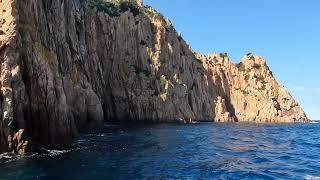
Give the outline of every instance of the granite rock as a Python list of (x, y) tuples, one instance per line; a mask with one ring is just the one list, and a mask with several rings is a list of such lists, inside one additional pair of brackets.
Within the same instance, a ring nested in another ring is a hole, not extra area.
[(126, 3), (114, 3), (101, 0), (66, 0), (62, 1), (40, 0), (1, 0), (0, 5), (1, 9), (0, 30), (0, 59), (1, 65), (0, 80), (1, 84), (0, 131), (0, 150), (22, 153), (33, 143), (55, 148), (67, 145), (81, 131), (101, 126), (105, 121), (118, 123), (128, 121), (133, 123), (150, 122), (182, 122), (207, 121), (234, 122), (239, 121), (262, 122), (306, 122), (307, 118), (301, 107), (283, 87), (277, 83), (264, 60), (260, 56), (246, 55), (240, 64), (232, 63), (225, 54), (216, 54), (205, 56), (195, 53), (167, 19), (150, 7), (144, 6), (140, 0), (138, 4)]

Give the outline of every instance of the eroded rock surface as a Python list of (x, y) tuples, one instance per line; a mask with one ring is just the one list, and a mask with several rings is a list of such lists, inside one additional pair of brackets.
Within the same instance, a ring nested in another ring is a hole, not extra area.
[(209, 76), (213, 81), (216, 90), (221, 97), (218, 100), (217, 107), (222, 103), (222, 108), (217, 109), (225, 109), (221, 111), (223, 116), (227, 116), (224, 112), (229, 112), (231, 116), (228, 118), (221, 118), (227, 121), (231, 118), (237, 121), (264, 122), (273, 122), (277, 123), (282, 122), (300, 122), (307, 121), (307, 117), (302, 109), (289, 93), (283, 86), (279, 85), (273, 76), (272, 72), (266, 64), (265, 60), (259, 56), (255, 56), (249, 53), (238, 64), (232, 63), (226, 54), (213, 54), (206, 57), (200, 56), (200, 59), (203, 59), (205, 69), (209, 72)]
[(1, 9), (0, 48), (1, 73), (0, 150), (8, 150), (21, 153), (33, 142), (55, 147), (60, 147), (68, 143), (82, 130), (99, 126), (105, 121), (162, 122), (182, 121), (186, 122), (199, 121), (243, 121), (266, 122), (283, 122), (306, 121), (307, 119), (302, 109), (286, 90), (276, 82), (262, 57), (250, 55), (244, 57), (241, 64), (233, 64), (224, 54), (217, 54), (206, 57), (195, 53), (171, 25), (170, 21), (164, 18), (150, 7), (144, 7), (140, 1), (136, 4), (127, 3), (121, 4), (114, 4), (98, 0), (67, 0), (63, 1), (35, 0), (24, 1), (20, 0), (2, 0), (0, 4)]

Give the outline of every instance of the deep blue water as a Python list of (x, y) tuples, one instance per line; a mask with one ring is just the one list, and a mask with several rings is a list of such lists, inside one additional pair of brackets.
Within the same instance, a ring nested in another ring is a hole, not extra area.
[(187, 125), (162, 125), (127, 127), (107, 127), (94, 133), (83, 135), (68, 149), (64, 151), (56, 151), (52, 150), (45, 154), (33, 154), (26, 157), (13, 157), (7, 154), (0, 155), (0, 179), (81, 179), (85, 180), (104, 179), (121, 179), (125, 180), (138, 179), (316, 179), (320, 177), (320, 124), (283, 124), (277, 125), (235, 124), (199, 123)]

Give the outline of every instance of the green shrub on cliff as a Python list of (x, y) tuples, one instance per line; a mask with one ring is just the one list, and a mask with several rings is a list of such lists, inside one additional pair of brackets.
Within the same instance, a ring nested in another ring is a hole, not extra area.
[(151, 52), (149, 56), (148, 61), (150, 64), (155, 65), (158, 63), (158, 58), (156, 54)]
[(262, 66), (256, 63), (253, 64), (255, 65), (251, 66), (255, 69), (260, 69), (261, 67)]
[(163, 76), (160, 76), (160, 95), (167, 95), (168, 91), (168, 80), (167, 80), (165, 75), (161, 75)]
[(122, 3), (121, 1), (119, 5), (120, 11), (121, 13), (122, 11), (122, 13), (127, 11), (129, 10), (134, 14), (132, 15), (136, 16), (140, 14), (140, 10), (138, 5), (137, 5), (135, 1), (134, 2), (130, 1), (131, 2), (127, 1), (122, 1)]
[(105, 0), (97, 0), (95, 1), (94, 2), (94, 6), (92, 7), (96, 7), (98, 12), (103, 12), (109, 14), (111, 17), (118, 16), (120, 15), (118, 9), (114, 3), (109, 2)]
[(195, 58), (196, 61), (202, 64), (203, 64), (203, 61), (201, 59), (197, 58)]
[(115, 0), (110, 1), (104, 0), (96, 0), (95, 2), (94, 0), (94, 5), (97, 9), (98, 12), (104, 12), (110, 15), (111, 17), (120, 16), (120, 14), (129, 10), (133, 13), (134, 16), (136, 16), (140, 14), (140, 10), (138, 5), (136, 2), (136, 1)]
[(176, 79), (176, 84), (183, 86), (187, 86), (186, 85), (181, 79)]
[(141, 73), (147, 76), (148, 78), (150, 76), (151, 72), (147, 70), (141, 68), (135, 65), (132, 65), (133, 68), (134, 66), (135, 72), (136, 74), (140, 74)]
[(111, 17), (120, 16), (120, 14), (129, 10), (133, 13), (134, 16), (140, 15), (139, 14), (144, 11), (147, 14), (153, 18), (160, 20), (162, 24), (164, 27), (172, 25), (171, 21), (167, 18), (166, 18), (160, 13), (150, 6), (145, 5), (147, 6), (142, 7), (134, 0), (129, 1), (127, 0), (110, 0), (112, 1), (104, 0), (93, 0), (93, 4), (95, 8), (96, 7), (98, 12), (104, 12), (110, 15)]
[(243, 63), (241, 62), (237, 64), (236, 65), (236, 66), (240, 72), (244, 72), (245, 71), (245, 67)]
[(0, 35), (4, 35), (6, 33), (4, 31), (0, 30)]
[(251, 94), (249, 92), (245, 90), (241, 90), (242, 94), (247, 95)]
[(247, 81), (247, 83), (250, 78), (250, 74), (246, 74), (245, 77), (245, 81)]
[(259, 88), (257, 89), (260, 90), (265, 90), (266, 89), (266, 85), (265, 84), (261, 84), (263, 85)]
[(227, 53), (219, 53), (219, 56), (223, 58), (223, 59), (228, 58), (229, 58)]
[(265, 77), (264, 78), (261, 74), (260, 76), (255, 76), (253, 77), (257, 79), (257, 81), (258, 81), (262, 83), (262, 84), (266, 84)]
[(249, 52), (251, 53), (247, 53), (246, 56), (251, 60), (255, 60), (255, 58), (253, 54), (254, 53)]

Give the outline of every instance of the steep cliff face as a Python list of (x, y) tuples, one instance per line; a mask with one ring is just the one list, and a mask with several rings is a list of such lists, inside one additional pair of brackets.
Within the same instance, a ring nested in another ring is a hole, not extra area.
[(2, 15), (0, 34), (1, 86), (1, 108), (0, 149), (21, 152), (35, 142), (50, 146), (59, 147), (70, 142), (79, 131), (101, 125), (105, 121), (161, 122), (180, 121), (236, 121), (281, 122), (306, 121), (307, 119), (303, 111), (286, 90), (278, 84), (262, 58), (250, 55), (244, 58), (241, 64), (236, 65), (223, 55), (212, 55), (208, 57), (195, 54), (167, 20), (151, 8), (127, 2), (114, 4), (98, 0), (60, 0), (56, 1), (42, 0), (21, 1), (15, 0), (1, 0), (0, 4)]

